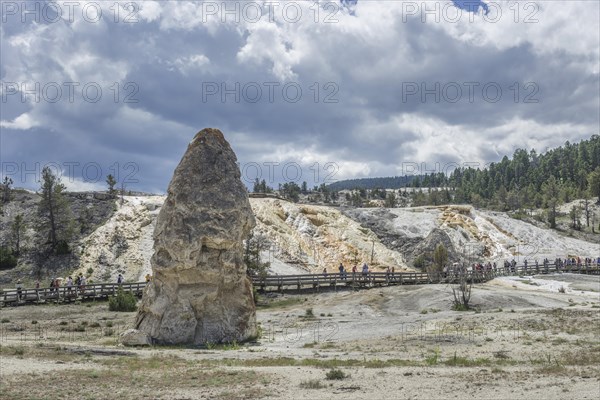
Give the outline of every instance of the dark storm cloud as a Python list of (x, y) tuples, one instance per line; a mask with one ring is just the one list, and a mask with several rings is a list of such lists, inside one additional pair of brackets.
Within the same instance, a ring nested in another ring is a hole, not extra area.
[[(169, 22), (167, 13), (150, 22), (142, 19), (136, 24), (103, 23), (82, 25), (61, 22), (41, 27), (9, 21), (3, 27), (2, 82), (18, 80), (99, 82), (104, 97), (94, 104), (79, 97), (73, 101), (22, 103), (17, 95), (2, 103), (1, 160), (22, 163), (72, 162), (101, 164), (104, 174), (115, 164), (122, 175), (132, 172), (122, 167), (129, 162), (136, 165), (134, 189), (164, 191), (174, 168), (194, 132), (205, 127), (218, 127), (226, 133), (241, 163), (298, 161), (307, 170), (314, 161), (340, 163), (339, 177), (396, 174), (402, 162), (447, 163), (478, 160), (493, 161), (517, 147), (557, 145), (596, 133), (598, 122), (598, 65), (593, 53), (577, 53), (568, 48), (554, 50), (542, 49), (534, 37), (510, 45), (462, 40), (439, 24), (422, 23), (419, 16), (404, 20), (400, 13), (380, 14), (386, 28), (374, 24), (373, 8), (381, 5), (355, 5), (355, 17), (343, 17), (335, 26), (308, 26), (278, 24), (276, 29), (261, 25), (210, 24)], [(422, 99), (420, 90), (436, 88), (436, 83), (452, 97), (457, 84), (463, 92), (455, 103), (442, 95), (438, 103), (431, 94)], [(222, 85), (233, 90), (237, 85), (253, 98), (257, 86), (263, 91), (255, 103), (241, 94), (238, 103), (232, 93), (222, 98)], [(287, 83), (301, 88), (302, 96), (296, 103), (285, 99), (282, 90)], [(496, 85), (503, 90), (500, 100), (493, 102), (483, 97), (482, 86)], [(276, 42), (242, 51), (254, 37), (273, 37)], [(470, 102), (467, 81), (477, 83)], [(416, 85), (420, 92), (408, 95), (406, 90)], [(119, 90), (119, 100), (114, 100), (114, 82)], [(269, 98), (269, 85), (274, 85), (274, 99)], [(26, 111), (28, 119), (15, 120)], [(515, 82), (520, 89), (515, 102)], [(315, 101), (315, 83), (320, 90)], [(206, 90), (219, 89), (211, 96)], [(550, 131), (548, 125), (562, 127)], [(128, 94), (134, 102), (124, 101)], [(281, 41), (284, 51), (275, 45)], [(85, 178), (80, 170), (75, 176)]]

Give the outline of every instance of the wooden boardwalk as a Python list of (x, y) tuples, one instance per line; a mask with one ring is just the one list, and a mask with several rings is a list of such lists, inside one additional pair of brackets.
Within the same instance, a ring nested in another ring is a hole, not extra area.
[(66, 303), (90, 299), (101, 299), (116, 295), (119, 287), (126, 291), (134, 293), (137, 296), (141, 296), (146, 285), (146, 282), (137, 282), (135, 283), (125, 283), (121, 284), (111, 283), (91, 284), (80, 287), (74, 286), (70, 288), (66, 286), (62, 286), (58, 288), (41, 288), (37, 289), (33, 288), (24, 289), (4, 289), (0, 295), (0, 306), (11, 304), (22, 304), (33, 303), (37, 304), (50, 302), (59, 303)]
[[(336, 287), (340, 286), (363, 287), (369, 287), (395, 285), (413, 285), (446, 283), (448, 284), (457, 282), (459, 275), (454, 273), (432, 275), (425, 272), (398, 272), (394, 273), (380, 272), (371, 272), (364, 276), (361, 272), (354, 273), (349, 272), (344, 274), (337, 273), (292, 275), (272, 275), (264, 277), (252, 277), (253, 284), (256, 288), (264, 291), (271, 290), (283, 291), (292, 289), (299, 290), (306, 288), (312, 288), (317, 290), (322, 287)], [(542, 274), (548, 274), (563, 272), (598, 275), (600, 274), (600, 267), (596, 264), (576, 266), (578, 265), (558, 267), (549, 263), (547, 267), (531, 265), (527, 266), (523, 265), (505, 269), (503, 266), (495, 270), (479, 271), (467, 271), (467, 278), (474, 283), (485, 282), (499, 276), (516, 276)]]
[[(365, 275), (359, 272), (355, 274), (349, 272), (342, 275), (341, 273), (289, 275), (271, 275), (263, 277), (252, 277), (253, 284), (258, 290), (267, 291), (282, 291), (310, 289), (317, 291), (322, 288), (333, 289), (346, 287), (361, 288), (395, 285), (415, 285), (445, 283), (450, 284), (457, 281), (458, 275), (452, 274), (443, 274), (433, 275), (423, 272), (398, 272), (394, 273), (378, 272), (371, 272)], [(90, 284), (79, 288), (74, 286), (70, 288), (65, 286), (53, 289), (49, 288), (5, 289), (0, 293), (0, 306), (11, 305), (38, 304), (50, 302), (57, 303), (64, 303), (92, 299), (103, 299), (116, 294), (119, 288), (140, 297), (146, 285), (146, 281), (133, 283), (108, 283)], [(546, 267), (531, 265), (527, 266), (523, 265), (512, 268), (501, 267), (495, 270), (479, 271), (471, 271), (467, 272), (468, 279), (475, 283), (485, 282), (499, 276), (518, 276), (527, 275), (550, 274), (559, 272), (600, 275), (600, 268), (599, 264), (583, 265), (569, 265), (558, 267), (554, 264), (550, 264)]]

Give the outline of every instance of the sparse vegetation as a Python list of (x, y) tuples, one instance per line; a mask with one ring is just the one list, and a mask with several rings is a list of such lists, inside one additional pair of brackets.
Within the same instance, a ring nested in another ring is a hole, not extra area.
[[(75, 389), (70, 391), (74, 397), (83, 398), (84, 393), (96, 393), (97, 398), (112, 398), (131, 397), (131, 393), (135, 393), (134, 398), (160, 398), (171, 395), (174, 390), (192, 390), (200, 388), (211, 391), (213, 398), (229, 399), (238, 398), (263, 398), (266, 393), (266, 387), (270, 381), (269, 375), (251, 371), (227, 371), (220, 368), (207, 370), (205, 365), (171, 356), (154, 356), (148, 357), (120, 357), (95, 361), (104, 368), (58, 370), (50, 374), (25, 374), (17, 381), (9, 380), (3, 383), (3, 396), (7, 398), (21, 398), (23, 387), (28, 387), (28, 398), (47, 398), (48, 388), (57, 382), (77, 382), (76, 388), (85, 388), (85, 392)], [(70, 355), (71, 359), (86, 359), (85, 355)], [(53, 350), (46, 350), (47, 355), (52, 355)]]
[(486, 365), (490, 365), (491, 361), (486, 358), (482, 358), (472, 359), (465, 357), (457, 356), (456, 351), (453, 356), (449, 359), (443, 363), (448, 366), (465, 367), (481, 366)]
[[(296, 341), (287, 343), (286, 358), (268, 350), (282, 344), (263, 341), (242, 346), (236, 343), (206, 345), (212, 351), (187, 349), (181, 346), (156, 347), (151, 350), (126, 350), (141, 356), (102, 356), (93, 352), (101, 346), (110, 351), (119, 351), (117, 329), (110, 328), (113, 324), (121, 329), (134, 319), (132, 314), (108, 312), (106, 302), (64, 306), (46, 305), (2, 309), (2, 318), (14, 323), (2, 327), (16, 338), (22, 334), (11, 330), (16, 325), (24, 326), (26, 336), (36, 334), (41, 328), (58, 332), (38, 344), (27, 343), (19, 350), (0, 347), (0, 356), (12, 358), (47, 360), (50, 366), (67, 362), (78, 366), (71, 379), (76, 379), (98, 398), (118, 398), (134, 392), (133, 398), (167, 398), (178, 390), (190, 397), (199, 397), (200, 391), (220, 399), (277, 397), (266, 371), (277, 370), (276, 385), (294, 373), (302, 374), (293, 380), (295, 386), (286, 390), (304, 391), (303, 397), (366, 392), (363, 397), (378, 398), (372, 394), (380, 383), (398, 375), (401, 379), (418, 380), (441, 374), (484, 391), (491, 386), (498, 388), (522, 374), (525, 378), (514, 384), (515, 393), (521, 394), (531, 382), (530, 376), (561, 379), (561, 384), (576, 376), (585, 389), (599, 376), (600, 348), (594, 335), (599, 313), (589, 307), (575, 309), (568, 307), (549, 309), (527, 307), (507, 300), (490, 304), (481, 299), (481, 314), (443, 312), (443, 316), (432, 315), (445, 303), (426, 297), (415, 298), (406, 313), (410, 317), (423, 312), (428, 323), (449, 322), (442, 331), (415, 332), (412, 337), (422, 334), (422, 339), (411, 340), (411, 334), (399, 335), (374, 329), (366, 339), (359, 329), (355, 337), (347, 341), (347, 332), (356, 327), (352, 312), (356, 298), (339, 300), (340, 295), (326, 294), (305, 303), (305, 296), (263, 297), (270, 305), (259, 315), (261, 322), (275, 327), (268, 332), (278, 341), (287, 333), (279, 327), (290, 326), (301, 328), (303, 336)], [(364, 303), (384, 313), (390, 297), (387, 293), (382, 296), (374, 290), (358, 294), (342, 292), (342, 296), (364, 296)], [(324, 326), (330, 323), (347, 324), (342, 336), (326, 340)], [(49, 383), (49, 378), (33, 371), (39, 380), (25, 373), (18, 380), (19, 386)], [(233, 384), (228, 373), (256, 372), (252, 381), (246, 379), (244, 384)], [(316, 316), (333, 311), (338, 320), (306, 318), (308, 308)], [(334, 369), (351, 378), (326, 379), (326, 374)], [(60, 379), (67, 376), (60, 366), (48, 374)], [(18, 398), (12, 381), (3, 396)], [(515, 307), (515, 314), (497, 313), (498, 307)], [(578, 291), (572, 291), (572, 303), (583, 304)], [(30, 398), (48, 397), (36, 388)], [(567, 301), (556, 292), (545, 295)], [(443, 301), (450, 303), (453, 297), (447, 292)], [(83, 397), (75, 389), (69, 395)], [(384, 314), (381, 318), (382, 324), (390, 320)], [(572, 388), (570, 394), (579, 394), (578, 388)], [(172, 356), (185, 352), (185, 357)], [(279, 366), (291, 368), (267, 368)]]
[(320, 380), (318, 379), (311, 379), (306, 381), (302, 381), (299, 386), (304, 389), (322, 389), (327, 387), (326, 385), (322, 384)]
[(109, 296), (109, 311), (128, 312), (137, 311), (137, 299), (131, 292), (127, 292), (119, 288), (117, 292), (116, 296)]
[(332, 368), (332, 369), (327, 372), (326, 375), (326, 379), (331, 380), (341, 380), (345, 379), (349, 377), (349, 375), (339, 369)]
[(440, 353), (439, 349), (435, 349), (433, 353), (427, 357), (425, 359), (426, 364), (430, 366), (437, 365), (439, 361)]

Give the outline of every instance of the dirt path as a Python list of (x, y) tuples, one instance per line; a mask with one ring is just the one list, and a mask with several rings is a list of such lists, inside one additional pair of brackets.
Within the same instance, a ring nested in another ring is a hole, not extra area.
[[(26, 393), (22, 388), (63, 379), (78, 380), (92, 392), (91, 398), (223, 398), (356, 399), (517, 399), (596, 399), (600, 385), (600, 343), (597, 333), (600, 328), (600, 298), (594, 295), (600, 277), (563, 274), (543, 278), (572, 288), (571, 292), (564, 293), (516, 280), (499, 279), (473, 287), (473, 302), (478, 311), (458, 312), (450, 310), (452, 295), (448, 285), (388, 287), (354, 292), (350, 291), (277, 297), (269, 300), (269, 306), (259, 308), (257, 315), (263, 334), (258, 343), (197, 349), (167, 348), (125, 349), (116, 345), (117, 334), (131, 325), (136, 314), (108, 312), (106, 303), (59, 306), (31, 306), (1, 309), (0, 368), (3, 398), (63, 398), (68, 395), (85, 399), (84, 393), (72, 388), (68, 391), (58, 382), (52, 394)], [(135, 356), (105, 356), (93, 349), (126, 350)], [(326, 376), (334, 367), (349, 377), (330, 381)], [(122, 389), (113, 393), (110, 385), (117, 385)]]

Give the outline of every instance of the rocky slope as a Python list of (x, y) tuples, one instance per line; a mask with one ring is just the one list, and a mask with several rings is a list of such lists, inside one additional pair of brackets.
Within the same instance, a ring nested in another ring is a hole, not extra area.
[(74, 236), (71, 245), (71, 253), (59, 256), (43, 254), (42, 250), (48, 239), (39, 234), (38, 228), (43, 222), (39, 215), (38, 208), (40, 197), (37, 193), (20, 189), (12, 191), (10, 202), (3, 205), (0, 214), (0, 245), (12, 249), (11, 227), (16, 216), (22, 214), (26, 227), (25, 231), (21, 241), (21, 251), (18, 267), (8, 270), (0, 271), (0, 285), (9, 283), (18, 279), (23, 279), (32, 282), (39, 274), (44, 280), (51, 275), (61, 276), (80, 266), (82, 251), (80, 245), (88, 235), (92, 234), (109, 220), (117, 208), (116, 200), (107, 194), (99, 192), (81, 192), (65, 193), (66, 200), (68, 201), (73, 219)]
[(141, 281), (147, 273), (151, 273), (150, 260), (153, 250), (153, 233), (157, 214), (165, 199), (163, 196), (124, 196), (124, 201), (122, 205), (116, 200), (117, 210), (108, 221), (82, 240), (81, 245), (81, 258), (80, 265), (75, 274), (82, 273), (94, 282), (115, 282), (119, 273), (122, 273), (126, 281)]
[(390, 209), (347, 209), (345, 214), (373, 230), (388, 247), (398, 249), (411, 261), (424, 251), (432, 251), (437, 242), (443, 242), (449, 250), (451, 259), (470, 258), (475, 261), (486, 260), (495, 260), (499, 261), (515, 257), (521, 261), (527, 258), (531, 260), (547, 258), (551, 259), (569, 256), (596, 257), (600, 256), (600, 235), (595, 235), (591, 242), (563, 236), (554, 231), (512, 218), (505, 213), (477, 210), (470, 206), (440, 206)]
[(383, 269), (388, 266), (394, 266), (396, 270), (407, 269), (407, 265), (401, 253), (386, 246), (373, 231), (350, 218), (334, 207), (290, 203), (286, 201), (275, 199), (251, 199), (251, 204), (257, 220), (255, 232), (266, 236), (269, 240), (274, 258), (289, 264), (299, 265), (312, 272), (320, 272), (325, 268), (333, 273), (341, 262), (349, 269), (354, 265), (366, 262), (375, 269)]
[[(251, 198), (250, 203), (256, 218), (254, 233), (265, 235), (270, 248), (262, 254), (263, 260), (271, 262), (271, 272), (285, 274), (321, 272), (324, 267), (333, 273), (341, 261), (348, 268), (366, 261), (378, 271), (392, 265), (398, 270), (412, 268), (414, 259), (420, 254), (432, 251), (439, 242), (443, 243), (449, 250), (451, 261), (457, 261), (466, 256), (478, 261), (482, 259), (501, 260), (515, 257), (520, 261), (576, 255), (591, 257), (600, 257), (600, 234), (588, 235), (581, 238), (569, 237), (541, 226), (512, 218), (503, 213), (475, 209), (469, 206), (448, 206), (387, 209), (381, 208), (345, 208), (291, 203), (283, 200), (268, 198)], [(149, 271), (153, 245), (152, 234), (158, 210), (164, 201), (164, 196), (125, 196), (123, 206), (116, 200), (96, 199), (93, 194), (73, 194), (72, 198), (79, 210), (76, 215), (85, 215), (81, 210), (88, 209), (94, 213), (88, 228), (58, 274), (67, 274), (76, 268), (94, 281), (114, 281), (119, 272), (129, 281), (141, 280)], [(23, 211), (33, 213), (37, 199), (35, 194), (23, 194), (24, 197), (10, 203), (0, 221), (2, 225), (1, 241), (7, 234), (9, 220), (14, 213)], [(26, 264), (11, 271), (0, 271), (0, 280), (9, 283), (16, 277), (27, 278), (33, 276), (33, 263), (26, 259)], [(47, 261), (44, 268), (51, 268), (55, 261)], [(34, 229), (30, 226), (29, 234), (34, 236)]]

